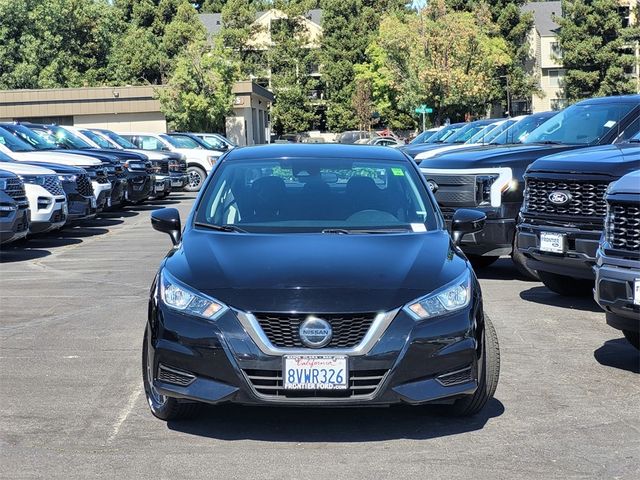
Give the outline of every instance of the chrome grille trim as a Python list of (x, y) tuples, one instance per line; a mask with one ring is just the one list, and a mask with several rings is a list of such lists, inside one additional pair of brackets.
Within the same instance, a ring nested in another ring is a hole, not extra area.
[[(604, 197), (609, 182), (604, 180), (577, 180), (538, 178), (528, 176), (525, 185), (524, 198), (525, 206), (524, 210), (526, 213), (563, 216), (567, 215), (581, 217), (599, 218), (603, 219), (606, 213), (606, 203)], [(551, 203), (548, 197), (553, 191), (566, 191), (571, 195), (571, 199), (567, 205), (561, 206)]]
[(395, 310), (377, 314), (366, 334), (358, 344), (349, 348), (326, 348), (314, 349), (294, 347), (294, 348), (277, 347), (272, 344), (262, 329), (256, 316), (249, 312), (236, 311), (236, 315), (242, 325), (252, 339), (258, 347), (264, 354), (271, 355), (309, 354), (312, 353), (325, 355), (338, 354), (346, 354), (352, 356), (357, 356), (366, 355), (373, 347), (391, 323), (401, 308), (393, 309)]
[(60, 196), (65, 195), (62, 185), (60, 181), (57, 176), (49, 175), (44, 177), (43, 189), (44, 188), (50, 193), (55, 196)]
[(26, 192), (24, 186), (24, 182), (19, 178), (6, 178), (6, 185), (5, 193), (11, 197), (15, 200), (19, 202), (27, 200), (26, 196)]
[(610, 203), (610, 218), (609, 222), (611, 226), (611, 238), (610, 242), (612, 247), (617, 250), (624, 250), (636, 252), (640, 252), (640, 207), (636, 204), (626, 203), (619, 203)]

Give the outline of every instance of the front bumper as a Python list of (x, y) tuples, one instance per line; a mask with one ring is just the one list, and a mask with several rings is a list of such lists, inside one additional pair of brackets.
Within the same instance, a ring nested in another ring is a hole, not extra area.
[(171, 183), (171, 187), (173, 191), (181, 190), (187, 185), (188, 181), (188, 175), (185, 173), (171, 173), (170, 175)]
[(68, 221), (77, 221), (94, 218), (97, 212), (97, 203), (95, 197), (91, 196), (84, 196), (77, 193), (73, 194), (67, 193), (68, 211)]
[(96, 206), (97, 212), (101, 212), (105, 208), (111, 205), (111, 183), (99, 183), (95, 181), (92, 181), (92, 185), (94, 190), (94, 195), (96, 199)]
[[(149, 311), (148, 336), (153, 365), (155, 388), (163, 395), (209, 403), (233, 402), (242, 404), (297, 405), (386, 405), (400, 403), (418, 404), (431, 403), (450, 403), (465, 395), (473, 394), (477, 388), (482, 351), (483, 317), (475, 301), (473, 307), (433, 320), (416, 322), (401, 310), (392, 312), (388, 326), (368, 351), (348, 354), (349, 390), (329, 391), (324, 390), (292, 391), (282, 389), (283, 355), (266, 352), (247, 332), (242, 312), (230, 310), (214, 322), (177, 313), (155, 302), (152, 297)], [(324, 349), (294, 349), (297, 354), (322, 355)], [(166, 369), (188, 381), (178, 384), (168, 376), (161, 375)], [(453, 378), (451, 373), (464, 371), (454, 382), (442, 380)]]
[[(570, 277), (590, 280), (594, 279), (593, 267), (602, 229), (596, 230), (584, 230), (565, 226), (561, 227), (542, 225), (534, 225), (527, 223), (519, 223), (517, 230), (517, 241), (518, 249), (527, 259), (527, 265), (534, 270), (553, 273)], [(540, 232), (560, 233), (565, 235), (566, 252), (562, 253), (553, 253), (540, 251)]]
[(128, 176), (125, 193), (125, 200), (129, 202), (139, 202), (147, 199), (152, 193), (154, 180), (153, 176), (147, 173), (143, 173), (131, 172)]
[(632, 259), (608, 256), (601, 249), (595, 269), (595, 282), (594, 297), (597, 303), (605, 310), (607, 323), (614, 328), (621, 330), (640, 331), (640, 305), (634, 305), (634, 284), (636, 280), (640, 280), (640, 258)]
[(27, 235), (29, 229), (30, 215), (30, 211), (28, 203), (18, 203), (4, 204), (0, 201), (0, 206), (15, 208), (12, 210), (6, 210), (0, 211), (0, 244), (8, 243), (23, 238)]
[(153, 193), (154, 196), (163, 195), (167, 195), (171, 192), (172, 188), (171, 186), (172, 184), (171, 178), (169, 176), (161, 175), (156, 175), (155, 179), (155, 183)]
[(107, 208), (111, 207), (115, 207), (120, 205), (124, 202), (127, 183), (126, 179), (119, 178), (119, 177), (110, 175), (109, 178), (111, 184), (110, 203)]

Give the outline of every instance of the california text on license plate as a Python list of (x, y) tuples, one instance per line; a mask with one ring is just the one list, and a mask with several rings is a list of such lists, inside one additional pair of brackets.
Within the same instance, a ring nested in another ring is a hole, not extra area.
[(565, 236), (559, 233), (541, 232), (540, 237), (540, 250), (543, 251), (555, 253), (563, 253), (565, 244)]
[(284, 388), (294, 390), (305, 390), (309, 389), (328, 390), (347, 389), (348, 385), (348, 379), (347, 356), (301, 355), (299, 356), (285, 356), (283, 372)]

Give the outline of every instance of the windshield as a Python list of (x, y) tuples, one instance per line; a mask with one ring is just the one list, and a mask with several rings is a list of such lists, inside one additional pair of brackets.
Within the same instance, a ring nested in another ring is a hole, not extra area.
[(473, 136), (467, 143), (471, 144), (480, 143), (489, 143), (496, 137), (516, 123), (516, 120), (511, 119), (503, 122), (499, 125), (490, 125)]
[(114, 132), (104, 130), (100, 132), (121, 147), (127, 149), (137, 149), (138, 147), (130, 141), (119, 135)]
[(198, 149), (203, 147), (191, 138), (187, 136), (179, 135), (160, 135), (163, 139), (170, 143), (173, 146), (177, 148), (194, 149)]
[(523, 143), (553, 143), (579, 145), (597, 144), (610, 130), (618, 128), (619, 122), (635, 107), (633, 103), (602, 103), (593, 104), (575, 104), (562, 111), (530, 133)]
[(440, 143), (447, 139), (461, 129), (465, 124), (455, 124), (446, 126), (437, 132), (432, 136), (428, 140), (429, 143)]
[(473, 137), (477, 133), (486, 127), (488, 123), (482, 122), (473, 122), (467, 124), (460, 129), (455, 133), (446, 139), (444, 143), (453, 143), (460, 144), (465, 143)]
[(532, 131), (554, 116), (557, 112), (547, 112), (543, 114), (537, 114), (531, 115), (517, 122), (510, 128), (502, 132), (489, 142), (491, 143), (501, 145), (522, 143)]
[(110, 149), (114, 147), (105, 139), (99, 135), (89, 130), (80, 130), (80, 132), (92, 141), (101, 148)]
[(410, 143), (411, 144), (418, 144), (427, 142), (429, 139), (437, 133), (437, 131), (427, 131), (429, 130), (422, 132), (415, 137)]
[(416, 172), (409, 163), (346, 159), (304, 159), (229, 161), (222, 164), (203, 196), (195, 215), (196, 222), (211, 225), (232, 225), (247, 231), (268, 233), (303, 232), (320, 232), (339, 228), (342, 233), (363, 230), (420, 232), (437, 228), (435, 216), (426, 191)]
[(26, 152), (35, 150), (36, 149), (22, 140), (16, 137), (11, 133), (3, 128), (0, 127), (0, 144), (3, 145), (13, 152)]
[(220, 139), (214, 136), (210, 135), (203, 135), (198, 137), (210, 148), (217, 149), (224, 149), (225, 147), (225, 143)]
[(72, 133), (60, 127), (52, 125), (46, 128), (42, 127), (34, 127), (31, 129), (38, 134), (51, 142), (56, 142), (57, 144), (69, 149), (89, 149), (94, 148), (91, 145)]
[(18, 124), (13, 124), (9, 125), (2, 125), (2, 128), (10, 132), (17, 137), (37, 150), (51, 150), (58, 149), (58, 145), (39, 135), (28, 128)]

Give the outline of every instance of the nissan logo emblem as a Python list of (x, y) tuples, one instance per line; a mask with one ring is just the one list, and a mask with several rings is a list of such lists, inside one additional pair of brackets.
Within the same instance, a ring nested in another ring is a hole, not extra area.
[(432, 193), (435, 193), (438, 189), (439, 188), (437, 184), (434, 180), (429, 179), (427, 182), (429, 188)]
[(567, 191), (553, 191), (548, 196), (548, 200), (552, 203), (556, 205), (561, 206), (568, 204), (572, 199), (571, 194)]
[(299, 336), (302, 343), (306, 346), (312, 348), (320, 348), (328, 345), (332, 338), (332, 326), (325, 320), (310, 315), (299, 327)]

